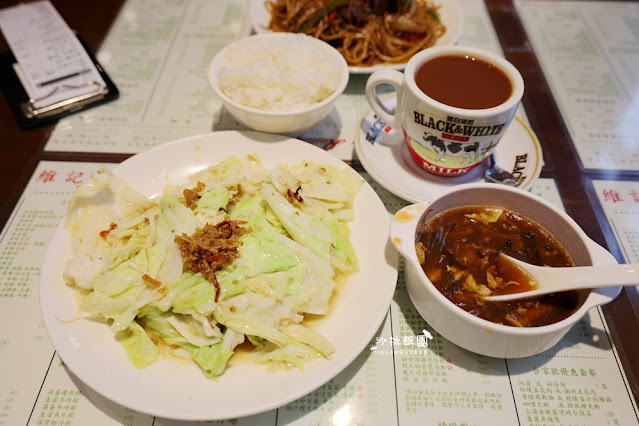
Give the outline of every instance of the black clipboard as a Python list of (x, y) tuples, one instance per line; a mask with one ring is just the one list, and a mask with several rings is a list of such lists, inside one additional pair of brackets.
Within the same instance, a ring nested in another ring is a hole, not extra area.
[[(45, 107), (34, 108), (34, 100), (29, 98), (20, 80), (14, 70), (14, 65), (17, 61), (11, 51), (0, 54), (0, 85), (5, 97), (19, 127), (29, 129), (53, 122), (61, 118), (80, 111), (115, 100), (119, 97), (119, 91), (82, 39), (77, 37), (98, 71), (106, 86), (94, 82), (95, 89), (83, 95), (61, 101)], [(62, 84), (55, 87), (52, 91), (64, 90), (65, 86)]]

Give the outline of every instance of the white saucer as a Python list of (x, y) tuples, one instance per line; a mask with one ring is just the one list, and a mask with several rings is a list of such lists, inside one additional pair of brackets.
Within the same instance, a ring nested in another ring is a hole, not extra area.
[[(449, 187), (460, 184), (484, 181), (485, 162), (467, 174), (456, 177), (446, 177), (434, 175), (420, 168), (413, 160), (405, 147), (402, 132), (388, 126), (370, 110), (361, 120), (355, 143), (356, 153), (364, 169), (384, 188), (405, 200), (417, 203), (428, 199)], [(535, 134), (520, 118), (516, 116), (495, 150), (493, 156), (496, 164), (503, 169), (514, 172), (516, 166), (519, 177), (517, 188), (529, 190), (540, 173), (543, 162), (541, 147)], [(388, 107), (393, 108), (397, 100), (393, 97), (385, 101)]]

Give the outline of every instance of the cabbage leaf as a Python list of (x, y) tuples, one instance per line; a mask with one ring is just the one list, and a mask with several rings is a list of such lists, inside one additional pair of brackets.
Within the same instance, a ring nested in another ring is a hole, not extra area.
[[(304, 324), (305, 314), (326, 315), (330, 310), (330, 300), (337, 286), (336, 277), (356, 273), (360, 268), (351, 242), (348, 222), (354, 219), (353, 202), (363, 181), (353, 173), (309, 161), (266, 169), (257, 155), (230, 157), (189, 177), (189, 182), (179, 186), (168, 186), (160, 196), (151, 199), (138, 192), (125, 181), (106, 169), (101, 170), (75, 189), (63, 223), (72, 240), (72, 256), (64, 270), (64, 281), (78, 291), (80, 311), (109, 325), (133, 365), (140, 369), (152, 364), (167, 350), (192, 358), (207, 377), (215, 379), (224, 372), (237, 347), (252, 347), (252, 358), (277, 368), (303, 367), (304, 362), (321, 357), (330, 358), (335, 349), (329, 340)], [(237, 247), (238, 257), (216, 271), (214, 279), (188, 267), (176, 238), (193, 234), (208, 224), (215, 225), (224, 221), (234, 221), (244, 228)]]

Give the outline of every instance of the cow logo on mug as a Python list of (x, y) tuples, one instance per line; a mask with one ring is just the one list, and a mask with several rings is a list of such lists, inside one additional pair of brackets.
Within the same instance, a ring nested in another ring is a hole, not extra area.
[[(486, 125), (475, 125), (474, 120), (450, 116), (446, 120), (436, 119), (414, 110), (414, 122), (429, 129), (424, 131), (420, 138), (412, 138), (404, 131), (405, 142), (412, 157), (424, 168), (437, 174), (448, 175), (454, 175), (466, 173), (480, 163), (496, 146), (502, 131), (506, 127), (506, 123)], [(445, 164), (445, 167), (441, 167), (436, 164)]]

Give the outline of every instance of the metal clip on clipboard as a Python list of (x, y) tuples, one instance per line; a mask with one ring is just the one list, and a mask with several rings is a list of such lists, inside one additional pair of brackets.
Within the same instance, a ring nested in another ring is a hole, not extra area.
[[(36, 107), (37, 103), (64, 90), (76, 89), (76, 86), (61, 84), (55, 87), (44, 97), (33, 99), (28, 95), (14, 69), (16, 60), (11, 51), (0, 54), (0, 86), (19, 127), (27, 129), (34, 128), (57, 120), (68, 115), (115, 100), (120, 96), (118, 89), (91, 52), (87, 50), (89, 56), (96, 67), (106, 86), (92, 80), (85, 84), (89, 86), (95, 86), (95, 89), (83, 94), (66, 99), (47, 105)], [(86, 50), (86, 47), (80, 38), (80, 42)]]
[[(28, 120), (36, 117), (44, 117), (56, 115), (62, 112), (71, 112), (75, 110), (80, 109), (84, 106), (104, 98), (109, 92), (109, 88), (94, 81), (79, 85), (71, 85), (61, 84), (56, 86), (53, 90), (43, 97), (35, 99), (31, 98), (19, 105), (22, 113)], [(63, 90), (72, 89), (78, 89), (95, 86), (94, 90), (71, 98), (62, 100), (39, 108), (34, 107), (36, 103), (42, 101)]]
[(80, 37), (69, 27), (50, 1), (44, 0), (18, 4), (14, 6), (0, 9), (0, 30), (11, 50), (0, 55), (0, 87), (3, 91), (18, 125), (24, 128), (32, 128), (100, 104), (116, 99), (120, 93)]

